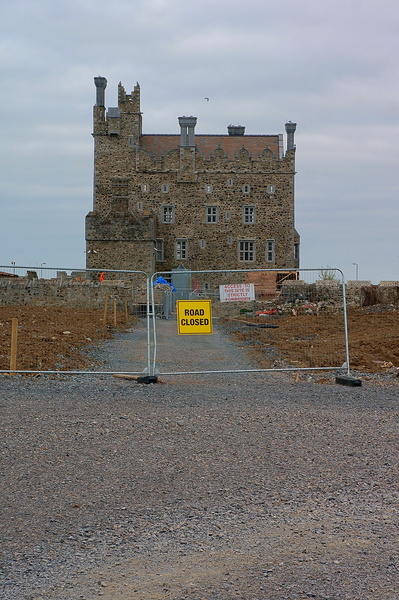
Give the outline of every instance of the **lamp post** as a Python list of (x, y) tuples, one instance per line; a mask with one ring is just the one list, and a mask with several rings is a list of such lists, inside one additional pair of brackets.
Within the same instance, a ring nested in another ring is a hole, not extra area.
[(43, 265), (46, 265), (46, 262), (42, 262), (41, 265), (41, 273), (40, 277), (42, 280), (43, 276), (42, 278)]
[(11, 261), (11, 265), (13, 266), (13, 273), (15, 276), (15, 267), (16, 263), (15, 261)]
[(354, 261), (353, 265), (355, 266), (356, 272), (356, 281), (358, 281), (358, 271), (359, 267), (358, 263), (355, 263)]

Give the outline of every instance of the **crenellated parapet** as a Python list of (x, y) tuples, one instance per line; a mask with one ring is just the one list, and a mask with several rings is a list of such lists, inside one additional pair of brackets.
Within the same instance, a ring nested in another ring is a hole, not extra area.
[(136, 170), (149, 170), (157, 172), (168, 171), (181, 171), (189, 169), (200, 172), (204, 171), (213, 172), (239, 172), (248, 170), (255, 173), (290, 172), (295, 172), (295, 149), (287, 151), (283, 157), (278, 157), (267, 147), (254, 156), (243, 146), (231, 158), (220, 143), (207, 157), (203, 154), (198, 146), (192, 147), (176, 147), (159, 156), (140, 148), (136, 158)]
[(131, 95), (127, 94), (123, 85), (119, 82), (118, 89), (118, 107), (113, 107), (105, 108), (105, 90), (107, 86), (107, 81), (103, 76), (94, 78), (96, 89), (96, 103), (93, 109), (93, 137), (99, 136), (122, 137), (131, 148), (137, 148), (142, 131), (142, 117), (140, 109), (140, 85), (137, 83)]

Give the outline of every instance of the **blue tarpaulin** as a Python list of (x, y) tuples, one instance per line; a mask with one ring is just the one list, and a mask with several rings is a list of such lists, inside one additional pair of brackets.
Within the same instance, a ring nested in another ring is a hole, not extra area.
[(164, 278), (161, 276), (160, 276), (154, 281), (153, 285), (155, 286), (157, 284), (164, 284), (169, 285), (172, 289), (172, 291), (177, 291), (174, 285), (169, 282)]

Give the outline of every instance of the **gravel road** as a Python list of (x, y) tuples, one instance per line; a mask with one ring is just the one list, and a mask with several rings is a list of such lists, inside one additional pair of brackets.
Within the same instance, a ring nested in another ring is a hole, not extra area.
[[(2, 466), (2, 600), (90, 600), (101, 597), (107, 600), (303, 600), (397, 600), (399, 596), (398, 384), (375, 381), (353, 388), (294, 380), (285, 374), (169, 375), (156, 385), (143, 385), (106, 375), (25, 378), (18, 376), (0, 378)], [(195, 365), (204, 343), (216, 364), (249, 364), (242, 350), (218, 331), (216, 337), (195, 336), (167, 346), (168, 323), (159, 341), (164, 371), (181, 364)], [(96, 351), (112, 365), (126, 367), (126, 354), (142, 359), (138, 340), (144, 333), (140, 327), (130, 338), (120, 338)]]

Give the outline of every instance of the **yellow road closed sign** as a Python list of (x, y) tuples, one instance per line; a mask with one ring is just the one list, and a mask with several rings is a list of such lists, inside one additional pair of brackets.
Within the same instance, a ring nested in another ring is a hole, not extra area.
[(177, 307), (178, 333), (180, 335), (188, 334), (192, 335), (199, 334), (212, 334), (212, 327), (211, 300), (177, 300)]

